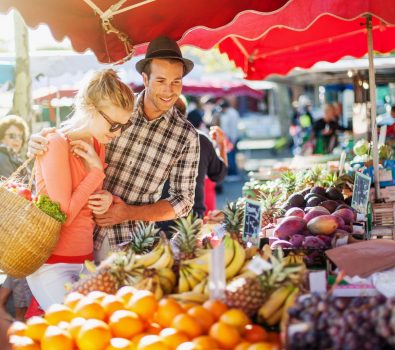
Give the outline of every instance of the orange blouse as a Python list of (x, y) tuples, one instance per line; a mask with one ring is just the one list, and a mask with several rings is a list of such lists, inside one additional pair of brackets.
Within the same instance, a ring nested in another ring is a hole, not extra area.
[[(70, 143), (66, 136), (58, 132), (49, 135), (48, 151), (43, 155), (37, 157), (36, 170), (36, 188), (38, 194), (47, 194), (54, 202), (59, 202), (62, 210), (67, 216), (67, 220), (62, 227), (58, 243), (47, 263), (82, 263), (87, 259), (92, 259), (93, 255), (93, 238), (94, 222), (92, 212), (87, 206), (89, 196), (102, 188), (103, 181), (105, 177), (104, 171), (94, 168), (88, 170), (81, 159), (72, 154)], [(104, 168), (104, 162), (105, 152), (104, 145), (98, 145), (97, 152), (102, 162)]]

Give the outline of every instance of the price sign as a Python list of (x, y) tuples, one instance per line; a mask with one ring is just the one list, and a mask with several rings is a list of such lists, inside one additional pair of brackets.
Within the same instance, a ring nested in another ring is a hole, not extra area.
[(258, 201), (246, 200), (245, 205), (244, 219), (243, 232), (243, 240), (246, 242), (250, 242), (255, 245), (259, 245), (259, 237), (261, 229), (261, 205)]
[(368, 176), (358, 172), (356, 172), (355, 175), (354, 187), (351, 206), (356, 209), (358, 213), (365, 214), (367, 213), (367, 206), (369, 199), (369, 195), (371, 182), (371, 178)]

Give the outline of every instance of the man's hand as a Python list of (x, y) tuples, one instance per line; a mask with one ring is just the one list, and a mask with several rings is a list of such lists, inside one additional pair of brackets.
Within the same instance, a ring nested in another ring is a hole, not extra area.
[(123, 222), (129, 220), (127, 214), (129, 209), (129, 205), (128, 205), (120, 198), (116, 196), (113, 196), (113, 203), (110, 207), (106, 213), (99, 215), (95, 215), (95, 221), (98, 226), (103, 227), (112, 226)]
[(29, 140), (28, 145), (28, 156), (35, 156), (44, 154), (48, 149), (47, 148), (48, 141), (46, 137), (49, 133), (52, 133), (57, 129), (53, 128), (44, 128), (41, 132), (36, 134), (32, 134)]

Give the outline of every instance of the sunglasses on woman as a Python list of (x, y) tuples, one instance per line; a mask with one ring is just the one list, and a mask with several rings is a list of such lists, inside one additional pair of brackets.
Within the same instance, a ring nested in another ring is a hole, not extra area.
[(10, 133), (6, 133), (5, 136), (7, 136), (9, 139), (14, 140), (23, 140), (23, 136), (22, 134)]
[(112, 119), (103, 112), (99, 110), (100, 111), (98, 111), (105, 120), (110, 124), (110, 129), (108, 130), (112, 133), (115, 132), (119, 130), (122, 132), (128, 128), (131, 124), (132, 123), (130, 119), (126, 124), (118, 123), (114, 122)]

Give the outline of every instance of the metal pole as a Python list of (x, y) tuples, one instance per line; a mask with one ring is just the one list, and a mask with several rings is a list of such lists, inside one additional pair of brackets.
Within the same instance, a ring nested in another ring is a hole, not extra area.
[(374, 171), (374, 184), (375, 188), (376, 200), (380, 199), (379, 170), (379, 166), (378, 143), (377, 136), (376, 113), (376, 92), (375, 73), (373, 51), (372, 19), (373, 18), (369, 15), (366, 22), (368, 38), (368, 48), (369, 70), (369, 79), (370, 97), (371, 111), (370, 115), (371, 119), (372, 146), (373, 163)]

